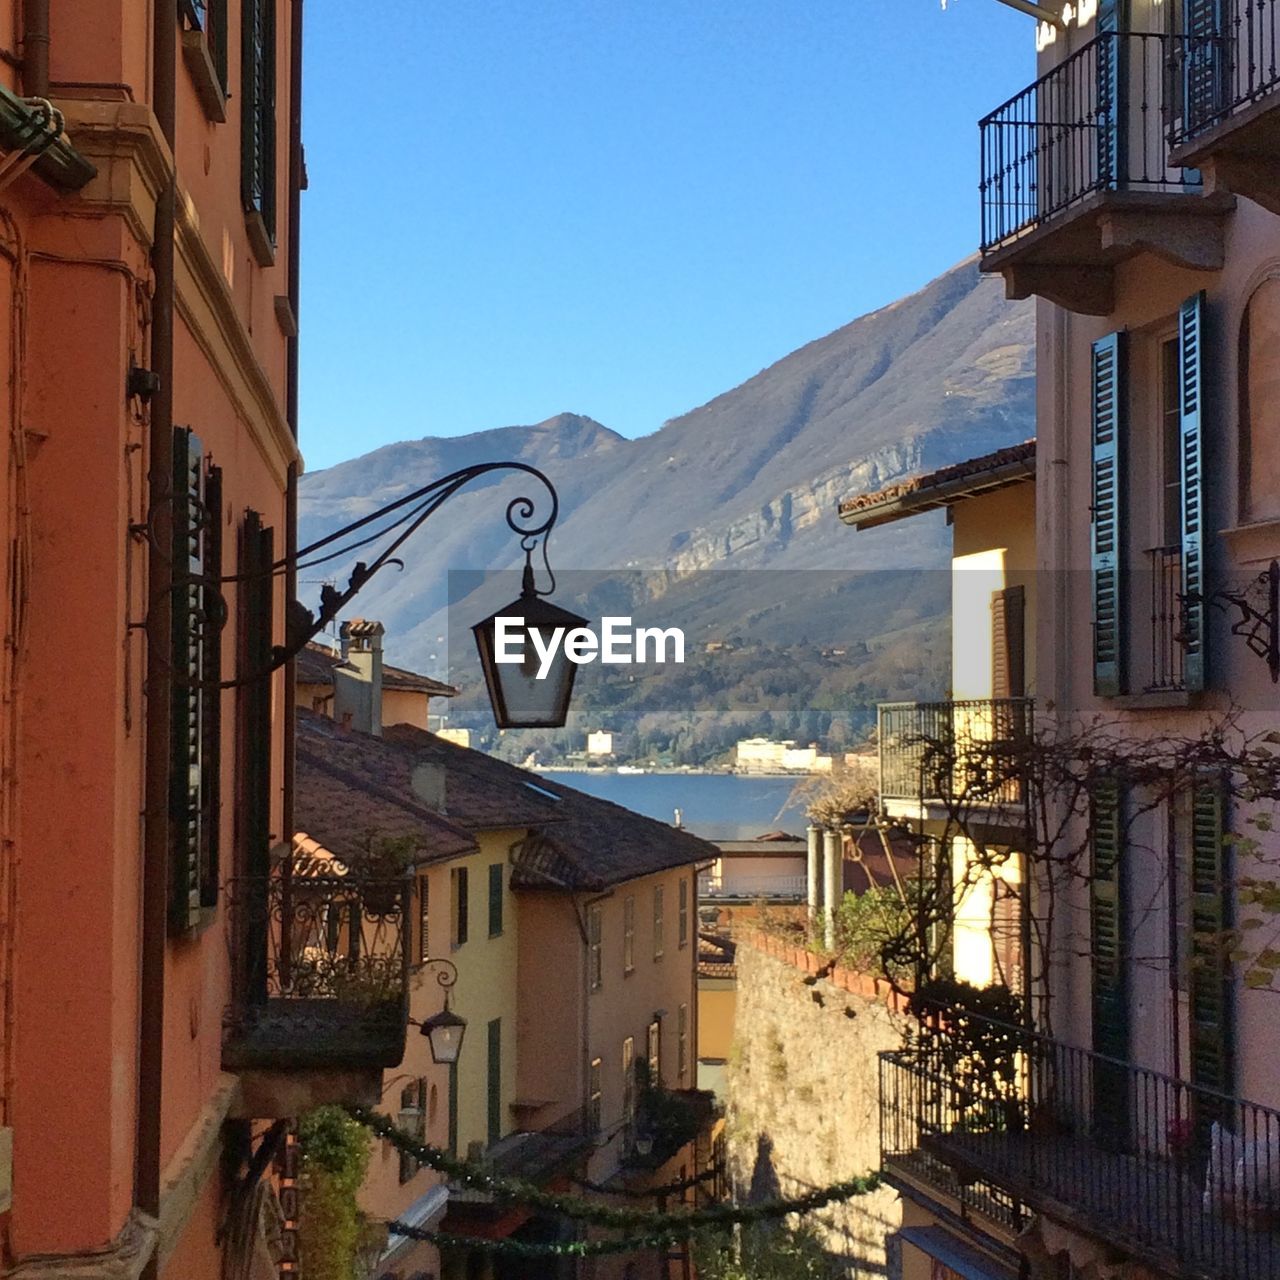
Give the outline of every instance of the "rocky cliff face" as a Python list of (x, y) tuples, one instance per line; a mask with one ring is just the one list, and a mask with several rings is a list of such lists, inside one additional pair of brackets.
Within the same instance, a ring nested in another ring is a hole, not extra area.
[[(997, 282), (980, 277), (973, 262), (965, 262), (921, 290), (799, 349), (732, 390), (637, 440), (626, 440), (590, 418), (566, 413), (536, 425), (392, 445), (302, 479), (300, 510), (303, 543), (459, 466), (509, 457), (544, 469), (558, 488), (563, 513), (551, 547), (556, 566), (607, 571), (651, 567), (683, 573), (713, 568), (829, 569), (940, 566), (945, 563), (946, 534), (940, 518), (926, 518), (858, 535), (840, 525), (834, 511), (839, 498), (1024, 439), (1034, 433), (1033, 313), (1029, 304), (1005, 302)], [(518, 552), (501, 516), (506, 499), (528, 490), (527, 483), (495, 480), (482, 490), (460, 494), (423, 534), (409, 571), (377, 581), (361, 597), (361, 611), (386, 621), (396, 660), (424, 664), (439, 632), (446, 568), (496, 568), (515, 563)], [(334, 564), (329, 571), (343, 579), (350, 565)]]

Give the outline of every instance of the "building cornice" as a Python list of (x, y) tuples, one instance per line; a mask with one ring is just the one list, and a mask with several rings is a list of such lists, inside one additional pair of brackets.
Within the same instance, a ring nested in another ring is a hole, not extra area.
[[(227, 282), (203, 238), (194, 202), (179, 182), (176, 216), (176, 309), (221, 382), (239, 416), (247, 423), (256, 447), (282, 484), (289, 464), (301, 458), (275, 389), (261, 364)], [(173, 156), (149, 107), (132, 102), (66, 99), (58, 103), (79, 149), (95, 165), (96, 175), (62, 206), (69, 213), (113, 214), (122, 218), (139, 245), (150, 251), (158, 196), (173, 166)]]

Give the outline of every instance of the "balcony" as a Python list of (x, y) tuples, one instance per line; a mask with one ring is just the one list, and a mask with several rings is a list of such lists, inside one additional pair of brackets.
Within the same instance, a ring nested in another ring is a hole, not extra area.
[(882, 801), (905, 801), (914, 806), (977, 807), (1015, 811), (1025, 805), (1024, 767), (1033, 728), (1033, 700), (1027, 697), (915, 703), (888, 703), (878, 706), (880, 793)]
[(247, 1105), (270, 1108), (251, 1111), (257, 1117), (295, 1114), (299, 1096), (310, 1102), (378, 1099), (382, 1069), (398, 1065), (403, 1055), (407, 1022), (407, 956), (404, 933), (411, 885), (406, 877), (383, 878), (360, 874), (330, 860), (291, 858), (278, 863), (266, 877), (243, 877), (229, 885), (233, 998), (226, 1016), (222, 1059), (225, 1070), (240, 1072)]
[(1151, 548), (1147, 553), (1150, 594), (1148, 677), (1144, 686), (1146, 693), (1180, 692), (1186, 689), (1185, 670), (1185, 645), (1186, 615), (1183, 582), (1183, 555), (1181, 546)]
[[(1171, 1280), (1280, 1280), (1280, 1112), (1015, 1028), (970, 1017), (965, 1037), (934, 1030), (912, 1047), (880, 1056), (881, 1163), (891, 1181), (979, 1212), (1010, 1233), (1023, 1230), (1032, 1215), (1041, 1213), (1107, 1246), (1113, 1254), (1140, 1260)], [(1216, 1158), (1209, 1158), (1215, 1123), (1221, 1129)]]
[(742, 873), (733, 868), (713, 868), (698, 875), (698, 896), (700, 901), (715, 899), (746, 901), (766, 900), (787, 901), (803, 901), (807, 893), (807, 874), (767, 873)]
[(1280, 215), (1280, 4), (1275, 0), (1221, 0), (1221, 27), (1219, 33), (1187, 37), (1185, 113), (1171, 135), (1173, 162), (1202, 170), (1208, 190), (1232, 192), (1251, 199)]
[(981, 270), (1003, 274), (1008, 296), (1021, 299), (1036, 293), (1076, 313), (1106, 315), (1115, 309), (1115, 267), (1139, 253), (1148, 252), (1192, 269), (1221, 269), (1223, 259), (1222, 222), (1231, 198), (1203, 199), (1199, 173), (1170, 161), (1169, 138), (1181, 126), (1187, 44), (1182, 38), (1150, 33), (1101, 33), (981, 121)]

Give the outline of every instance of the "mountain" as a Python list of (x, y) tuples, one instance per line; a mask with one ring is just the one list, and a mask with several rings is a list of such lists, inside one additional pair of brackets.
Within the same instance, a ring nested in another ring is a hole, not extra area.
[[(514, 426), (454, 438), (405, 441), (303, 477), (300, 488), (300, 533), (304, 543), (460, 466), (508, 457), (543, 469), (558, 488), (562, 513), (550, 546), (555, 569), (592, 570), (577, 595), (654, 596), (693, 572), (712, 569), (785, 570), (790, 576), (787, 591), (758, 579), (751, 600), (767, 595), (770, 605), (753, 609), (772, 644), (803, 620), (806, 637), (816, 642), (850, 626), (850, 598), (824, 574), (795, 575), (795, 570), (941, 570), (946, 564), (947, 534), (940, 514), (860, 534), (843, 527), (834, 513), (839, 498), (1025, 439), (1034, 433), (1033, 309), (1030, 303), (1005, 301), (999, 282), (981, 276), (970, 259), (912, 294), (800, 348), (736, 387), (641, 438), (628, 441), (589, 417), (566, 413), (532, 426)], [(444, 632), (445, 570), (518, 565), (519, 550), (501, 515), (508, 500), (534, 489), (522, 478), (491, 479), (460, 493), (416, 536), (402, 572), (387, 571), (361, 593), (360, 612), (385, 621), (393, 660), (432, 671)], [(685, 590), (682, 608), (703, 635), (743, 630), (743, 596)], [(924, 588), (917, 574), (892, 622), (908, 629), (943, 612), (946, 594), (938, 581)], [(880, 589), (871, 620), (885, 622), (886, 592)], [(349, 560), (320, 570), (345, 581)]]

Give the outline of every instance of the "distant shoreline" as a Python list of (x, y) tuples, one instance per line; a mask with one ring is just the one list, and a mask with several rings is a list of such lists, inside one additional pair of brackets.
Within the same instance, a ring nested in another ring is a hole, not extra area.
[(612, 766), (552, 765), (534, 767), (533, 771), (542, 774), (564, 773), (627, 776), (713, 776), (736, 777), (785, 778), (797, 780), (816, 777), (829, 777), (830, 773), (795, 770), (776, 770), (698, 767), (694, 766)]

